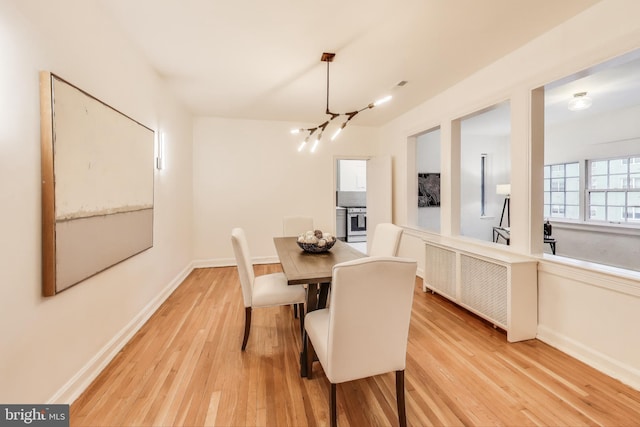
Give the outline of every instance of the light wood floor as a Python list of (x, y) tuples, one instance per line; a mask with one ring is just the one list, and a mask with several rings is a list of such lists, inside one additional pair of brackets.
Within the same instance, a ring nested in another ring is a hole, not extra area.
[[(251, 334), (245, 353), (240, 351), (243, 332), (244, 310), (236, 268), (196, 269), (71, 407), (71, 426), (323, 426), (328, 424), (328, 383), (318, 362), (314, 364), (314, 380), (299, 377), (299, 326), (290, 307), (254, 309)], [(405, 381), (408, 423), (413, 426), (451, 426), (468, 425), (491, 426), (581, 426), (585, 425), (640, 426), (640, 393), (606, 376), (537, 340), (508, 344), (504, 333), (440, 297), (421, 291), (421, 279), (417, 279), (409, 338)], [(338, 385), (338, 425), (343, 426), (397, 426), (394, 373), (384, 375)], [(257, 275), (279, 270), (279, 265), (256, 266)]]

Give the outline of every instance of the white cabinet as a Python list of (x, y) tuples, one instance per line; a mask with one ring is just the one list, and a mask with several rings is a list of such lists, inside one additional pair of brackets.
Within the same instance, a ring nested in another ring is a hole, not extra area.
[(513, 342), (536, 338), (537, 329), (537, 261), (532, 258), (506, 252), (456, 239), (438, 238), (425, 241), (425, 260), (423, 290), (436, 292), (462, 306), (507, 331), (507, 340)]
[(356, 160), (340, 159), (338, 168), (339, 178), (337, 191), (366, 191), (366, 174), (367, 160)]

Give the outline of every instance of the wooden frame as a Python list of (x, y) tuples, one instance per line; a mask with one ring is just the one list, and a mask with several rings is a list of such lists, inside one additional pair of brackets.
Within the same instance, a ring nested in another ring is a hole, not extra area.
[(43, 70), (40, 75), (42, 206), (42, 258), (43, 296), (52, 296), (128, 258), (153, 246), (154, 145), (155, 139), (154, 131), (123, 114), (52, 73)]

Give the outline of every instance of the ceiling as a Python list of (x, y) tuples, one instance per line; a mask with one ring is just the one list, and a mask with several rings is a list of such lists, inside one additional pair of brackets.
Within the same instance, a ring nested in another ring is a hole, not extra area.
[[(176, 96), (193, 114), (232, 118), (295, 121), (315, 124), (325, 120), (327, 65), (319, 60), (323, 52), (334, 52), (336, 56), (330, 67), (330, 110), (342, 113), (362, 108), (386, 94), (393, 95), (393, 101), (355, 117), (352, 123), (362, 125), (379, 125), (387, 122), (594, 4), (599, 0), (326, 0), (321, 2), (308, 0), (98, 0), (106, 15), (110, 16), (169, 86)], [(408, 81), (402, 88), (396, 85), (401, 81)]]
[[(610, 111), (637, 106), (640, 102), (640, 50), (636, 50), (585, 70), (581, 70), (575, 74), (551, 83), (545, 86), (545, 124), (549, 125), (596, 116)], [(590, 108), (580, 111), (568, 111), (568, 103), (575, 93), (586, 92), (593, 102)]]
[[(545, 107), (545, 127), (587, 119), (610, 112), (630, 108), (640, 105), (640, 48), (626, 54), (584, 70), (580, 70), (574, 74), (548, 84), (544, 87)], [(509, 136), (511, 127), (510, 108), (510, 102), (506, 101), (463, 118), (462, 133), (470, 135), (499, 136)], [(568, 108), (568, 102), (573, 98), (574, 93), (586, 92), (593, 102), (592, 106), (585, 110), (571, 112)]]

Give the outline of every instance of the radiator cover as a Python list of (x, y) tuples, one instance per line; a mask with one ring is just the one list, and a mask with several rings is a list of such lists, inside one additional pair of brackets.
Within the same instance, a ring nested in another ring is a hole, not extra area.
[(436, 292), (473, 312), (481, 317), (506, 330), (508, 341), (512, 342), (535, 338), (537, 331), (537, 263), (535, 259), (515, 254), (511, 254), (465, 243), (458, 244), (452, 240), (447, 242), (425, 242), (424, 290)]

